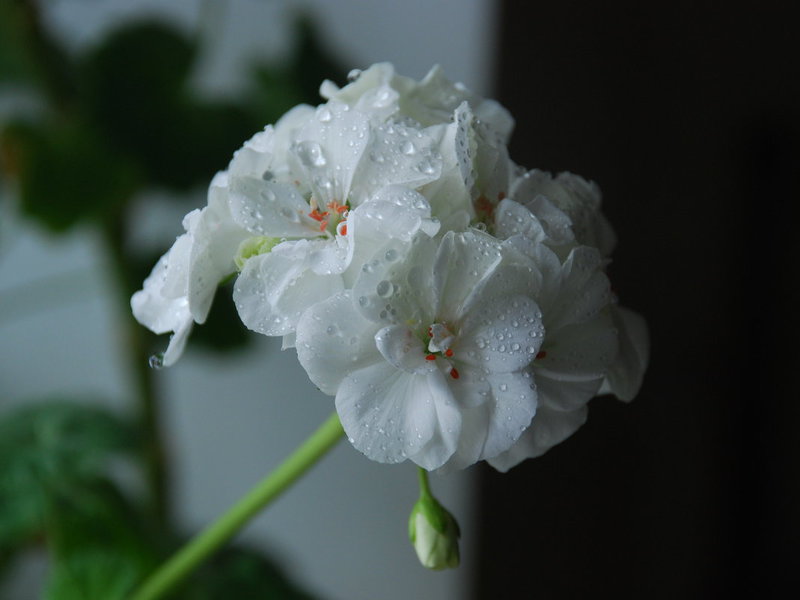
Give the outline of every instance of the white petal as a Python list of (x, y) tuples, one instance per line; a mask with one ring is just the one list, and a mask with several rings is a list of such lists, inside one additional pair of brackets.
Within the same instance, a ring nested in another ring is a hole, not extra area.
[(386, 360), (396, 368), (411, 373), (423, 374), (433, 371), (436, 367), (433, 361), (429, 361), (425, 358), (428, 353), (422, 341), (407, 327), (403, 325), (395, 325), (382, 328), (375, 335), (375, 343), (377, 348)]
[(571, 435), (585, 423), (588, 413), (586, 405), (572, 412), (554, 411), (540, 406), (531, 425), (508, 451), (486, 461), (498, 470), (504, 472), (526, 459), (542, 455), (553, 446), (563, 441)]
[(308, 217), (311, 210), (310, 206), (294, 186), (249, 178), (232, 179), (230, 195), (230, 209), (234, 220), (242, 227), (254, 235), (282, 238), (308, 238), (320, 236), (320, 223)]
[(294, 330), (301, 315), (309, 307), (332, 296), (344, 288), (341, 276), (336, 274), (320, 275), (313, 270), (310, 257), (316, 246), (327, 242), (310, 242), (305, 239), (294, 242), (286, 242), (275, 247), (270, 253), (256, 256), (248, 259), (235, 285), (233, 297), (243, 323), (252, 330), (267, 335), (285, 335)]
[(352, 444), (372, 460), (385, 463), (398, 463), (408, 458), (428, 470), (439, 468), (455, 451), (461, 424), (461, 417), (442, 374), (436, 371), (426, 375), (413, 374), (398, 370), (389, 364), (384, 362), (351, 373), (342, 381), (336, 396), (336, 406), (343, 426)]
[(629, 402), (638, 394), (649, 359), (649, 337), (646, 322), (641, 315), (618, 305), (613, 305), (611, 311), (614, 323), (619, 333), (619, 352), (616, 359), (609, 369), (607, 375), (607, 391), (615, 395), (621, 400)]
[(450, 232), (442, 239), (433, 268), (434, 285), (437, 295), (437, 303), (435, 310), (436, 317), (447, 322), (456, 321), (462, 316), (469, 298), (480, 286), (480, 282), (489, 275), (499, 263), (502, 256), (498, 242), (491, 236), (477, 232), (468, 232), (461, 234)]
[(545, 323), (550, 333), (566, 325), (586, 322), (592, 319), (609, 304), (611, 298), (609, 281), (602, 268), (606, 263), (596, 249), (583, 246), (573, 249), (564, 264), (560, 284), (548, 290), (547, 285), (540, 299), (540, 305), (545, 316)]
[(436, 242), (423, 234), (419, 234), (410, 245), (394, 240), (386, 244), (369, 260), (363, 264), (353, 287), (353, 296), (361, 313), (369, 319), (388, 325), (401, 323), (411, 326), (427, 326), (431, 324), (432, 310), (434, 306), (431, 270), (430, 266), (437, 246)]
[(274, 143), (274, 128), (269, 124), (264, 130), (257, 133), (239, 149), (235, 152), (228, 169), (230, 177), (235, 178), (243, 176), (262, 179), (265, 174), (270, 175), (270, 168), (273, 161)]
[(539, 396), (540, 405), (556, 411), (568, 412), (577, 410), (598, 394), (602, 379), (598, 378), (574, 381), (569, 381), (554, 379), (534, 368)]
[(304, 180), (309, 182), (314, 197), (320, 206), (324, 207), (335, 201), (341, 204), (349, 200), (351, 184), (354, 174), (369, 141), (369, 120), (365, 114), (355, 110), (350, 110), (348, 106), (335, 101), (330, 102), (317, 108), (316, 116), (298, 131), (295, 142), (291, 150), (295, 165)]
[(209, 189), (209, 204), (193, 218), (189, 232), (192, 238), (192, 243), (187, 284), (189, 307), (196, 323), (204, 323), (207, 317), (217, 288), (222, 280), (236, 271), (234, 261), (240, 243), (250, 235), (233, 220), (227, 204), (228, 190), (225, 177), (215, 177)]
[(534, 368), (552, 379), (560, 381), (584, 381), (601, 379), (617, 355), (618, 347), (617, 333), (608, 314), (604, 314), (590, 322), (566, 326), (553, 333), (549, 330), (542, 349), (547, 355), (536, 360)]
[(314, 384), (327, 394), (335, 395), (343, 378), (349, 373), (383, 361), (375, 345), (374, 337), (378, 326), (362, 317), (354, 307), (349, 290), (345, 291), (312, 306), (301, 317), (297, 325), (296, 340), (298, 359)]
[(354, 207), (371, 198), (376, 191), (388, 185), (400, 185), (410, 188), (418, 188), (438, 178), (441, 174), (442, 164), (441, 158), (435, 150), (435, 139), (423, 131), (396, 123), (389, 123), (371, 127), (369, 144), (358, 167), (358, 176), (353, 180), (351, 201)]
[[(506, 451), (518, 440), (530, 423), (536, 413), (537, 405), (537, 394), (530, 371), (490, 376), (490, 391), (486, 394), (490, 399), (482, 404), (462, 409), (462, 430), (457, 450), (440, 471), (445, 472), (464, 468), (478, 461), (494, 457)], [(458, 384), (465, 378), (450, 384), (457, 400), (461, 401)]]
[(544, 241), (547, 237), (541, 223), (528, 208), (510, 199), (503, 199), (495, 209), (495, 233), (499, 239), (506, 239), (516, 235), (522, 235), (536, 243)]
[(456, 343), (452, 347), (455, 354), (462, 360), (493, 373), (508, 373), (522, 369), (531, 363), (538, 351), (545, 332), (541, 319), (541, 314), (534, 300), (524, 296), (513, 296), (502, 298), (486, 304), (475, 303), (461, 326)]

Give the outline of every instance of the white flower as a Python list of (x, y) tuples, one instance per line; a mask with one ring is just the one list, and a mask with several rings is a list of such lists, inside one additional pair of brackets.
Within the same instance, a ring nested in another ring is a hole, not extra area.
[[(506, 451), (527, 427), (536, 410), (536, 391), (529, 368), (540, 347), (544, 333), (540, 311), (532, 297), (507, 292), (503, 287), (522, 272), (518, 267), (510, 273), (501, 262), (500, 244), (481, 232), (450, 233), (438, 244), (429, 238), (417, 236), (405, 260), (398, 260), (405, 252), (399, 243), (390, 244), (366, 263), (352, 291), (345, 291), (310, 308), (301, 318), (297, 331), (297, 355), (313, 382), (323, 391), (336, 396), (336, 406), (346, 433), (354, 446), (375, 461), (392, 463), (410, 459), (428, 470), (439, 468), (450, 460), (464, 466)], [(526, 275), (535, 280), (538, 274), (532, 268)]]
[(509, 239), (504, 245), (505, 250), (521, 268), (534, 266), (541, 276), (538, 289), (533, 292), (541, 310), (546, 335), (531, 368), (539, 396), (537, 413), (530, 426), (509, 450), (498, 456), (490, 458), (488, 462), (504, 472), (524, 459), (538, 456), (576, 431), (585, 421), (588, 401), (598, 393), (608, 369), (617, 356), (618, 344), (617, 333), (611, 315), (609, 282), (603, 271), (605, 261), (596, 249), (584, 246), (574, 248), (562, 265), (557, 255), (542, 244), (532, 242), (520, 234)]
[[(512, 184), (510, 198), (499, 203), (495, 215), (495, 234), (502, 239), (521, 234), (535, 241), (544, 243), (563, 258), (577, 245), (594, 246), (604, 258), (609, 258), (616, 243), (616, 235), (601, 210), (601, 194), (597, 185), (571, 173), (561, 173), (554, 177), (544, 171), (532, 170), (521, 175)], [(629, 401), (638, 393), (649, 358), (649, 339), (646, 325), (641, 316), (618, 305), (617, 299), (613, 297), (610, 311), (619, 337), (619, 352), (599, 393), (612, 393), (622, 400)]]
[(612, 393), (627, 401), (637, 395), (648, 358), (647, 328), (641, 316), (617, 305), (605, 272), (616, 238), (602, 211), (599, 187), (575, 175), (520, 170), (510, 159), (506, 145), (514, 123), (505, 109), (447, 80), (437, 66), (420, 82), (397, 75), (387, 62), (354, 74), (344, 88), (325, 81), (320, 92), (329, 101), (317, 107), (300, 105), (247, 141), (210, 186), (208, 206), (185, 217), (185, 230), (131, 300), (136, 318), (158, 333), (173, 332), (162, 362), (169, 366), (181, 353), (194, 323), (204, 323), (218, 284), (235, 274), (234, 298), (241, 320), (253, 331), (283, 338), (283, 348), (294, 347), (310, 378), (323, 391), (334, 396), (339, 417), (353, 445), (373, 460), (390, 463), (411, 460), (426, 469), (452, 470), (485, 460), (502, 471), (539, 454), (571, 435), (586, 419), (588, 401), (599, 393)]

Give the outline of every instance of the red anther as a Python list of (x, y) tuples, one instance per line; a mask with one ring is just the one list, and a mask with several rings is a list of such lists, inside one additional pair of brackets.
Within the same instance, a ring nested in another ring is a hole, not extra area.
[(428, 330), (428, 334), (431, 338), (433, 336), (432, 329), (432, 327), (429, 327)]
[(430, 355), (426, 355), (425, 359), (429, 361), (432, 361), (436, 359), (436, 356), (433, 354), (428, 354)]
[(448, 348), (445, 353), (446, 358), (447, 357), (452, 357), (453, 355), (453, 350)]
[(458, 372), (455, 368), (453, 368), (450, 370), (450, 374), (453, 379), (458, 379), (460, 376)]
[(542, 359), (546, 357), (547, 356), (547, 352), (545, 351), (540, 351), (536, 354), (535, 359)]
[(335, 200), (328, 203), (326, 207), (335, 212), (341, 215), (343, 213), (348, 210), (347, 206), (339, 203)]
[(316, 208), (307, 214), (313, 219), (322, 222), (329, 214), (327, 211), (321, 212)]
[(477, 212), (484, 213), (488, 218), (493, 214), (494, 207), (490, 200), (486, 196), (482, 194), (476, 199), (475, 203), (475, 207)]
[(348, 225), (344, 224), (340, 227), (340, 234), (343, 235), (347, 235), (347, 226)]

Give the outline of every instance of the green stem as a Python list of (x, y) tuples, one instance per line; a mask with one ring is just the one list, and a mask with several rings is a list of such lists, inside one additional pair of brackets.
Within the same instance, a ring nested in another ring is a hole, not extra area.
[(418, 475), (420, 491), (420, 496), (431, 496), (430, 487), (429, 489), (428, 472), (423, 468), (418, 466)]
[(188, 543), (146, 580), (140, 588), (131, 596), (129, 600), (154, 600), (161, 597), (179, 583), (203, 561), (232, 537), (251, 519), (281, 494), (333, 447), (344, 434), (338, 415), (334, 413), (299, 447), (280, 465), (225, 513)]

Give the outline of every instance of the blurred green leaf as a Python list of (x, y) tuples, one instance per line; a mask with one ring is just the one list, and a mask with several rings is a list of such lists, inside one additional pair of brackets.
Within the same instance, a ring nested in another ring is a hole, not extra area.
[(297, 33), (297, 39), (295, 51), (292, 55), (292, 65), (291, 70), (298, 83), (301, 93), (314, 104), (318, 104), (320, 83), (325, 79), (330, 79), (340, 84), (344, 82), (348, 71), (332, 58), (332, 53), (322, 46), (313, 22), (308, 16), (299, 17), (296, 25)]
[(184, 189), (197, 184), (206, 184), (217, 170), (224, 168), (236, 148), (256, 130), (257, 124), (239, 107), (229, 104), (198, 100), (187, 82), (197, 53), (195, 44), (167, 25), (154, 22), (131, 24), (112, 34), (100, 45), (81, 60), (81, 76), (84, 108), (88, 116), (108, 137), (113, 146), (140, 165), (150, 183), (174, 189)]
[(136, 438), (130, 426), (118, 418), (101, 409), (81, 404), (50, 402), (20, 409), (4, 414), (0, 424), (0, 554), (9, 554), (23, 544), (45, 534), (53, 491), (82, 489), (82, 482), (97, 480), (107, 469), (109, 460), (116, 455), (132, 452), (136, 445)]
[(294, 47), (286, 62), (277, 65), (263, 64), (253, 68), (251, 89), (247, 95), (252, 110), (261, 124), (274, 123), (287, 111), (298, 104), (304, 103), (315, 105), (320, 102), (319, 89), (321, 83), (325, 78), (341, 83), (345, 81), (347, 72), (320, 43), (318, 34), (312, 20), (306, 16), (301, 16), (294, 22), (295, 36)]
[(28, 83), (36, 79), (36, 67), (25, 42), (25, 14), (21, 3), (4, 0), (0, 3), (0, 83), (9, 82), (24, 82)]
[(312, 596), (303, 591), (286, 577), (270, 559), (255, 550), (232, 547), (222, 551), (195, 574), (183, 594), (176, 596), (188, 600), (225, 600), (229, 598), (240, 600), (312, 600)]
[(108, 480), (98, 479), (78, 487), (63, 487), (52, 489), (49, 497), (48, 528), (48, 543), (51, 561), (51, 568), (43, 596), (48, 600), (81, 600), (88, 599), (121, 600), (130, 592), (134, 585), (157, 565), (160, 553), (154, 537), (142, 517)]
[(140, 179), (134, 166), (107, 146), (91, 127), (77, 120), (63, 120), (56, 123), (33, 124), (20, 122), (10, 124), (2, 133), (4, 155), (11, 164), (12, 176), (17, 178), (22, 211), (53, 231), (63, 231), (76, 224), (94, 218), (100, 218), (116, 210), (120, 205), (129, 200), (140, 184)]

